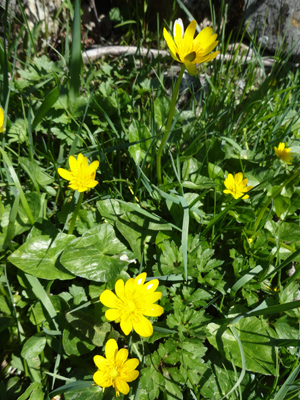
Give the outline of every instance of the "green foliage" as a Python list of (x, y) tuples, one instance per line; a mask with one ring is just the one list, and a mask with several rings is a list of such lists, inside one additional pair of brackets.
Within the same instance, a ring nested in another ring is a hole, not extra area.
[[(113, 399), (117, 396), (113, 388), (102, 389), (93, 383), (94, 355), (104, 355), (106, 342), (113, 337), (121, 348), (128, 348), (130, 358), (139, 358), (139, 378), (131, 383), (129, 395), (119, 397), (133, 400), (216, 399), (278, 400), (297, 398), (299, 390), (299, 348), (300, 176), (299, 70), (291, 70), (287, 55), (280, 56), (270, 71), (264, 69), (261, 49), (251, 40), (252, 62), (246, 65), (238, 61), (242, 51), (234, 50), (232, 61), (216, 60), (204, 67), (206, 73), (185, 82), (186, 91), (180, 94), (161, 161), (162, 176), (161, 185), (156, 173), (156, 157), (166, 126), (170, 108), (170, 91), (177, 78), (168, 76), (170, 58), (133, 56), (107, 57), (83, 66), (81, 53), (80, 1), (61, 3), (61, 12), (67, 16), (60, 39), (51, 47), (40, 47), (42, 30), (38, 25), (31, 32), (24, 11), (22, 25), (14, 40), (13, 20), (4, 24), (5, 43), (0, 43), (0, 82), (5, 131), (1, 132), (0, 265), (0, 349), (2, 362), (0, 397), (6, 400), (45, 400), (61, 396), (66, 400)], [(142, 272), (159, 280), (160, 304), (165, 310), (161, 317), (149, 317), (154, 329), (152, 337), (141, 338), (135, 332), (125, 337), (118, 322), (111, 322), (105, 317), (106, 307), (98, 300), (104, 289), (113, 290), (118, 279), (126, 281)], [(113, 9), (110, 14), (117, 34), (123, 32), (123, 43), (161, 47), (162, 14), (153, 21), (157, 4), (138, 0)], [(57, 173), (58, 168), (69, 169), (69, 155), (77, 157), (79, 153), (100, 164), (96, 176), (98, 186), (84, 193), (80, 211), (75, 208), (79, 197)], [(223, 193), (225, 177), (241, 172), (252, 188), (246, 201)], [(275, 155), (273, 148), (283, 141), (294, 155), (293, 164), (287, 165)], [(229, 54), (228, 44), (238, 40), (220, 33), (221, 54)], [(168, 2), (163, 27), (176, 10), (175, 3)], [(70, 20), (72, 24), (72, 47), (69, 51)], [(159, 22), (155, 35), (149, 29)]]

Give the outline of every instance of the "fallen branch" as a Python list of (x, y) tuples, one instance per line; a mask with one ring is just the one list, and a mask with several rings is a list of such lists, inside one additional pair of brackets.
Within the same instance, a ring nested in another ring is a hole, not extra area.
[[(159, 55), (163, 57), (170, 57), (170, 52), (165, 50), (149, 49), (141, 47), (140, 49), (135, 46), (98, 46), (87, 50), (83, 52), (83, 59), (85, 64), (95, 61), (107, 55), (114, 56), (137, 56), (151, 58), (155, 58)], [(241, 63), (247, 63), (252, 62), (256, 59), (251, 55), (245, 56), (234, 55), (226, 54), (219, 54), (216, 58), (218, 60), (223, 60), (230, 61), (233, 59)], [(276, 61), (276, 59), (269, 57), (262, 60), (263, 65), (268, 68), (271, 68)], [(287, 65), (291, 68), (298, 68), (300, 63), (294, 63), (288, 62)]]

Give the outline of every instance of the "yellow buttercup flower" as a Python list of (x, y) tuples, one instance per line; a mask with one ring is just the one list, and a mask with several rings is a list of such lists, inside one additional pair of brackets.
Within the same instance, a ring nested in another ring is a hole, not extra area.
[(69, 186), (72, 190), (78, 190), (78, 192), (84, 192), (94, 187), (99, 183), (95, 179), (96, 171), (99, 165), (99, 161), (94, 161), (89, 166), (88, 162), (88, 158), (83, 156), (80, 152), (77, 159), (73, 156), (69, 156), (69, 162), (70, 172), (62, 168), (58, 168), (58, 172), (61, 177), (66, 180), (70, 181)]
[(227, 178), (225, 179), (224, 183), (227, 189), (223, 190), (224, 193), (230, 194), (236, 199), (242, 197), (244, 200), (249, 198), (249, 195), (243, 195), (253, 188), (253, 186), (246, 186), (248, 182), (248, 179), (243, 179), (243, 175), (242, 172), (240, 172), (236, 174), (235, 175), (234, 179), (232, 174), (229, 174)]
[(178, 19), (174, 21), (173, 34), (174, 40), (164, 27), (163, 34), (171, 53), (171, 56), (178, 62), (184, 63), (190, 75), (196, 75), (198, 71), (195, 66), (195, 64), (203, 63), (211, 60), (215, 58), (219, 52), (217, 51), (213, 53), (209, 54), (217, 45), (218, 41), (216, 42), (217, 34), (213, 34), (213, 31), (211, 27), (206, 27), (194, 38), (197, 24), (195, 20), (190, 23), (185, 32), (182, 20)]
[(93, 375), (93, 379), (97, 385), (102, 387), (104, 392), (105, 388), (108, 387), (113, 386), (116, 392), (116, 396), (118, 397), (120, 392), (125, 395), (129, 393), (130, 388), (127, 382), (133, 382), (138, 376), (140, 372), (134, 369), (140, 364), (138, 358), (128, 359), (128, 350), (124, 348), (119, 350), (117, 343), (114, 339), (110, 339), (106, 344), (105, 349), (105, 358), (99, 355), (94, 356), (94, 361), (99, 370)]
[(0, 133), (6, 130), (5, 129), (3, 126), (5, 117), (3, 109), (0, 106)]
[(283, 161), (288, 164), (292, 164), (293, 158), (292, 154), (290, 153), (291, 149), (289, 148), (285, 148), (285, 143), (279, 143), (278, 148), (276, 147), (274, 147), (275, 152), (278, 158), (279, 158)]
[(159, 282), (156, 278), (144, 284), (147, 274), (143, 273), (134, 278), (130, 278), (124, 285), (124, 281), (120, 279), (116, 282), (115, 287), (116, 296), (111, 290), (106, 290), (101, 294), (100, 299), (101, 302), (110, 309), (106, 311), (105, 315), (108, 320), (113, 321), (120, 322), (120, 326), (125, 335), (127, 335), (132, 331), (132, 327), (141, 337), (150, 337), (153, 333), (153, 328), (151, 322), (144, 316), (153, 317), (158, 317), (165, 311), (162, 307), (154, 303), (161, 298), (162, 292), (154, 292), (158, 286)]

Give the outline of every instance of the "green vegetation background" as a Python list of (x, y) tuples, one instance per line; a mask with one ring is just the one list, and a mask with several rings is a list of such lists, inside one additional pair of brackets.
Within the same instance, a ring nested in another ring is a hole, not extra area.
[[(62, 25), (61, 46), (54, 51), (44, 40), (46, 33), (38, 23), (31, 31), (27, 20), (15, 21), (8, 17), (4, 22), (4, 41), (0, 43), (0, 68), (1, 104), (5, 112), (5, 131), (1, 133), (0, 272), (0, 333), (1, 368), (0, 397), (4, 400), (44, 400), (59, 395), (66, 400), (113, 399), (115, 390), (92, 386), (93, 355), (101, 354), (108, 338), (117, 338), (119, 347), (128, 347), (130, 356), (139, 358), (140, 377), (132, 383), (129, 399), (218, 399), (294, 399), (299, 398), (299, 306), (300, 202), (299, 143), (300, 131), (299, 108), (299, 68), (292, 68), (290, 54), (284, 54), (279, 46), (272, 68), (265, 69), (263, 53), (255, 38), (247, 36), (249, 52), (240, 44), (246, 33), (241, 30), (225, 34), (225, 4), (217, 15), (212, 11), (212, 20), (220, 42), (218, 48), (221, 55), (232, 54), (230, 61), (222, 57), (199, 69), (201, 76), (187, 81), (184, 96), (179, 103), (162, 161), (163, 181), (158, 187), (156, 172), (156, 154), (167, 120), (170, 103), (170, 90), (176, 79), (169, 74), (172, 58), (131, 56), (107, 57), (84, 66), (81, 59), (80, 3), (76, 0), (73, 6), (69, 1), (61, 2), (68, 19)], [(119, 278), (126, 280), (144, 271), (159, 279), (164, 315), (153, 321), (154, 335), (145, 340), (134, 334), (124, 337), (117, 324), (107, 322), (99, 297), (102, 291), (113, 288)], [(123, 44), (167, 49), (162, 37), (163, 25), (171, 30), (178, 1), (173, 3), (154, 34), (147, 26), (147, 2), (137, 2), (125, 16), (119, 8), (111, 11)], [(57, 173), (58, 167), (66, 168), (69, 155), (81, 153), (101, 163), (96, 178), (100, 183), (85, 196), (72, 235), (66, 233), (77, 199)], [(223, 193), (225, 177), (241, 171), (253, 187), (248, 200), (236, 200)], [(284, 141), (295, 156), (292, 165), (285, 164), (275, 156), (274, 147)], [(242, 62), (241, 57), (252, 53), (251, 62)], [(126, 254), (131, 262), (120, 260)], [(238, 43), (230, 53), (232, 43)], [(12, 29), (18, 22), (19, 30)]]

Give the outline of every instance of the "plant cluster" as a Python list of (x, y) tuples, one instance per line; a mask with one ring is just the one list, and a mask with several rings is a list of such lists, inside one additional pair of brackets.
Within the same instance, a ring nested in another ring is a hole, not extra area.
[[(67, 11), (72, 21), (72, 47), (67, 34), (56, 63), (37, 52), (35, 39), (29, 34), (24, 42), (26, 61), (17, 57), (18, 38), (7, 46), (9, 29), (5, 28), (5, 43), (0, 42), (0, 76), (1, 94), (0, 123), (1, 198), (0, 205), (0, 306), (1, 400), (93, 400), (123, 398), (134, 400), (173, 400), (218, 399), (272, 400), (295, 399), (299, 396), (299, 348), (300, 174), (299, 170), (300, 136), (299, 100), (300, 72), (289, 68), (289, 54), (280, 55), (270, 71), (265, 70), (260, 49), (251, 37), (252, 62), (242, 65), (241, 42), (237, 43), (230, 60), (225, 60), (232, 37), (225, 37), (225, 28), (204, 28), (195, 38), (196, 22), (192, 21), (185, 30), (180, 18), (172, 24), (173, 38), (165, 28), (162, 33), (176, 65), (182, 64), (177, 79), (166, 76), (171, 57), (142, 58), (126, 56), (82, 65), (80, 34), (80, 0), (75, 0), (73, 9), (69, 3)], [(179, 106), (178, 96), (186, 96)]]

